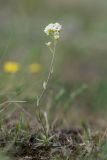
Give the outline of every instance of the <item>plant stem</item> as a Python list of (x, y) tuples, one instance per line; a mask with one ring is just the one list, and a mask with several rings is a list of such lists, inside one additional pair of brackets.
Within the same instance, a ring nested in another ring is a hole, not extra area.
[(51, 76), (53, 72), (53, 66), (55, 58), (56, 48), (56, 40), (54, 40), (53, 46), (54, 44), (53, 48), (49, 47), (50, 52), (52, 53), (52, 57), (49, 69), (49, 72), (47, 78), (45, 82), (46, 86), (46, 89), (44, 86), (41, 93), (39, 97), (37, 97), (37, 104), (39, 115), (39, 120), (42, 125), (43, 129), (46, 135), (46, 130), (44, 124), (42, 120), (42, 112), (40, 106), (40, 102), (45, 92), (46, 92), (47, 86), (49, 82)]

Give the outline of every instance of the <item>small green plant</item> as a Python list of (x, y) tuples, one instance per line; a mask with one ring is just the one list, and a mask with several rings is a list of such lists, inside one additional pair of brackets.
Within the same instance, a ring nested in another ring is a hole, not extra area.
[(39, 142), (37, 142), (39, 146), (43, 145), (47, 146), (52, 145), (52, 139), (56, 136), (52, 135), (53, 136), (46, 135), (42, 133), (40, 134), (40, 138), (36, 138), (36, 140)]
[(49, 72), (47, 78), (43, 83), (43, 88), (41, 93), (40, 96), (37, 96), (37, 105), (39, 113), (39, 121), (42, 125), (42, 127), (45, 133), (47, 133), (46, 129), (45, 128), (44, 124), (42, 120), (42, 112), (40, 107), (40, 103), (43, 96), (47, 88), (48, 83), (51, 77), (54, 70), (53, 67), (54, 62), (55, 58), (56, 51), (56, 47), (58, 40), (60, 37), (60, 32), (62, 28), (62, 26), (58, 23), (51, 24), (53, 23), (49, 24), (50, 25), (46, 26), (44, 31), (46, 34), (51, 40), (52, 41), (47, 42), (46, 45), (52, 54), (52, 57), (50, 65)]

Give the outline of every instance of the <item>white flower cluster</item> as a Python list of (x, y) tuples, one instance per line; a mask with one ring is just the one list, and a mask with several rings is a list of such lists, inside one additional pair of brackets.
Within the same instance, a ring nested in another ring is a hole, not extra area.
[(52, 23), (45, 27), (45, 28), (44, 32), (49, 36), (50, 35), (54, 37), (54, 39), (57, 39), (55, 40), (59, 39), (60, 35), (59, 37), (59, 33), (62, 28), (62, 26), (58, 23), (53, 23), (55, 24)]

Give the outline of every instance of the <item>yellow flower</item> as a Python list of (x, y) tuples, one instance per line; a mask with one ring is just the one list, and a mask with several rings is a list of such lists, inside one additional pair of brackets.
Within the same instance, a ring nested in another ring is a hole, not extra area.
[(41, 69), (41, 65), (37, 63), (32, 63), (34, 64), (30, 64), (29, 67), (29, 71), (32, 73), (39, 73)]
[(8, 73), (15, 73), (19, 71), (20, 67), (19, 63), (13, 62), (6, 62), (3, 67), (3, 70)]

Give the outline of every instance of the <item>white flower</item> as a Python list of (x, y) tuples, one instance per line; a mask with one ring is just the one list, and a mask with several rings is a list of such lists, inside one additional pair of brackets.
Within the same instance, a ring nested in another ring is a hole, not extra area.
[(59, 39), (60, 35), (59, 37), (59, 32), (55, 32), (54, 35), (54, 39), (57, 39), (55, 40)]
[(49, 48), (51, 46), (52, 42), (47, 42), (46, 44)]
[(53, 28), (55, 31), (59, 31), (63, 28), (62, 27), (59, 23), (55, 23), (54, 25), (53, 23)]
[(55, 24), (52, 23), (47, 26), (45, 28), (44, 32), (48, 35), (52, 35), (55, 39), (59, 39), (59, 33), (62, 28), (62, 26), (58, 23), (53, 23)]

